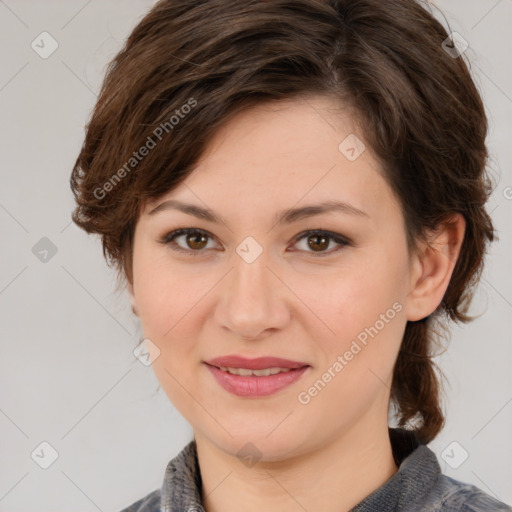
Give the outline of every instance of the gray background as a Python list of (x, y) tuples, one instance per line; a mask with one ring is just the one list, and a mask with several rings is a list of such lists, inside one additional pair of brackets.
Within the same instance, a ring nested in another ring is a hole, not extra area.
[[(0, 49), (1, 161), (0, 222), (2, 254), (0, 273), (1, 351), (0, 356), (0, 508), (1, 512), (118, 510), (160, 486), (166, 465), (191, 438), (192, 431), (159, 388), (151, 368), (141, 364), (131, 352), (142, 337), (139, 324), (132, 316), (125, 292), (115, 290), (115, 274), (105, 266), (98, 240), (83, 233), (69, 221), (74, 202), (67, 181), (83, 139), (84, 129), (107, 63), (152, 2), (148, 0), (114, 1), (28, 1), (0, 0)], [(432, 445), (446, 474), (474, 484), (512, 505), (512, 343), (511, 213), (512, 209), (512, 69), (511, 0), (453, 0), (436, 2), (446, 13), (452, 28), (467, 40), (475, 78), (486, 102), (491, 125), (489, 143), (497, 185), (489, 207), (500, 237), (488, 258), (487, 267), (471, 311), (482, 315), (469, 325), (454, 327), (451, 344), (439, 361), (451, 384), (446, 388), (447, 426)], [(30, 45), (34, 41), (40, 52), (52, 49), (46, 31), (58, 44), (57, 50), (44, 60)], [(59, 456), (46, 470), (39, 466), (51, 462), (52, 451), (42, 441), (49, 443)]]

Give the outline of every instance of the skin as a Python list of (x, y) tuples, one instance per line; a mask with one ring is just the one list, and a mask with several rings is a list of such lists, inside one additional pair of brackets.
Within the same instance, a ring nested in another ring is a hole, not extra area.
[[(437, 308), (448, 285), (460, 249), (465, 227), (463, 218), (457, 215), (431, 235), (431, 248), (421, 244), (417, 253), (408, 253), (404, 220), (399, 203), (381, 174), (379, 164), (369, 147), (354, 161), (349, 161), (337, 146), (350, 134), (366, 139), (346, 109), (328, 97), (313, 97), (259, 105), (236, 116), (220, 129), (192, 173), (178, 187), (157, 200), (144, 205), (136, 225), (133, 254), (133, 282), (129, 288), (134, 308), (142, 323), (144, 333), (161, 351), (152, 366), (165, 393), (193, 428), (203, 484), (203, 502), (207, 512), (258, 511), (348, 510), (384, 483), (397, 471), (388, 436), (388, 407), (393, 368), (407, 321), (423, 319)], [(219, 386), (202, 362), (229, 353), (251, 358), (268, 355), (304, 362), (312, 366), (299, 381), (270, 396), (258, 398), (236, 397)], [(308, 390), (350, 347), (353, 340), (397, 303), (400, 309), (307, 405), (299, 402), (297, 394)], [(319, 203), (326, 200), (345, 201), (367, 215), (338, 212), (325, 213), (289, 224), (274, 224), (274, 215), (284, 209)], [(150, 214), (152, 210), (170, 198), (210, 208), (226, 221), (218, 224), (169, 209)], [(173, 241), (189, 253), (175, 251), (158, 240), (179, 227), (203, 229), (209, 236), (202, 241), (184, 234)], [(351, 244), (342, 246), (330, 239), (328, 245), (312, 235), (296, 240), (295, 236), (312, 229), (323, 229), (351, 239)], [(247, 236), (253, 237), (264, 251), (250, 264), (235, 251)], [(244, 465), (236, 453), (250, 441), (262, 457), (253, 466)]]

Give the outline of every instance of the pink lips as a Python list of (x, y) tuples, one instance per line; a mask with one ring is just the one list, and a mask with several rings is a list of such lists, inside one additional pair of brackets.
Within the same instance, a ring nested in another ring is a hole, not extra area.
[(305, 366), (310, 366), (306, 363), (293, 361), (285, 359), (273, 357), (262, 357), (253, 359), (249, 359), (234, 355), (215, 358), (205, 362), (208, 364), (219, 367), (221, 366), (237, 368), (244, 368), (254, 370), (275, 367), (296, 369)]
[[(254, 359), (248, 359), (238, 356), (231, 355), (212, 359), (205, 362), (206, 367), (212, 374), (219, 385), (229, 392), (238, 396), (249, 397), (258, 397), (271, 395), (297, 381), (311, 366), (306, 363), (273, 357), (262, 357)], [(290, 369), (289, 371), (266, 376), (258, 376), (252, 375), (248, 376), (234, 375), (219, 368), (221, 367), (242, 368), (253, 370), (259, 370), (269, 368), (281, 368)]]

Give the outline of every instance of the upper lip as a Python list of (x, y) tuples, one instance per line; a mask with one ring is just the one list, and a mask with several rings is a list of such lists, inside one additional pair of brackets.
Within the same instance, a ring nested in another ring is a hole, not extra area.
[(276, 357), (268, 356), (250, 359), (235, 355), (229, 355), (211, 359), (204, 362), (207, 364), (218, 367), (244, 368), (246, 369), (257, 370), (269, 368), (286, 368), (297, 369), (305, 366), (309, 366), (307, 363), (294, 361)]

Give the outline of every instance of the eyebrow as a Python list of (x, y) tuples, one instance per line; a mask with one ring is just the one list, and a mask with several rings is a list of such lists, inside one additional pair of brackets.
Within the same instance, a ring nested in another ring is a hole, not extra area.
[[(286, 209), (274, 216), (274, 224), (289, 224), (307, 218), (325, 213), (336, 212), (357, 216), (369, 218), (367, 213), (347, 203), (339, 201), (326, 201), (321, 203), (297, 208), (292, 208)], [(154, 215), (162, 211), (177, 210), (196, 217), (200, 219), (215, 223), (221, 223), (228, 225), (222, 217), (210, 209), (172, 199), (165, 201), (149, 212), (149, 215)]]

